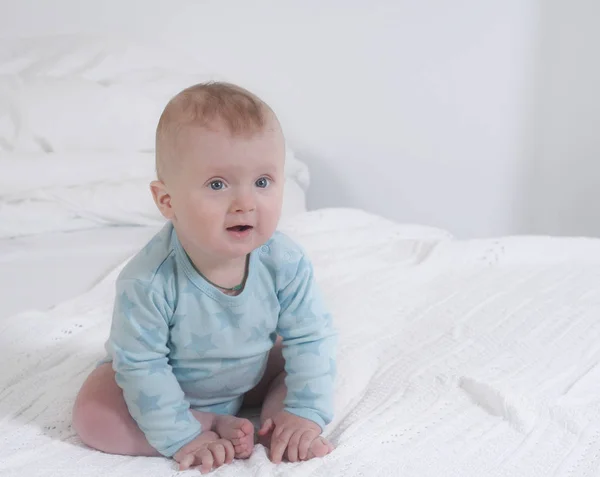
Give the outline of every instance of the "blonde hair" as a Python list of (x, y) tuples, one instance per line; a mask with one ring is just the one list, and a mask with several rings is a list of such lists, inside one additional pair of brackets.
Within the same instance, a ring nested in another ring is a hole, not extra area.
[(271, 120), (276, 118), (274, 113), (268, 105), (255, 95), (243, 88), (230, 83), (220, 82), (208, 82), (194, 85), (183, 90), (170, 100), (162, 113), (158, 123), (156, 134), (156, 170), (159, 180), (164, 175), (165, 165), (172, 159), (176, 134), (185, 126), (193, 125), (210, 129), (216, 125), (223, 126), (233, 135), (252, 135), (262, 131)]

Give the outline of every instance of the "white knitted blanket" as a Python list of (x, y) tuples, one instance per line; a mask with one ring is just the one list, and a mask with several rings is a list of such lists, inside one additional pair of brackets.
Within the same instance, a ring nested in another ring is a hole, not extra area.
[[(325, 431), (337, 449), (324, 459), (294, 464), (271, 465), (262, 446), (257, 446), (249, 461), (237, 461), (214, 472), (215, 476), (401, 476), (405, 477), (558, 476), (600, 476), (600, 240), (517, 237), (494, 240), (459, 241), (435, 230), (400, 225), (353, 210), (325, 210), (306, 214), (283, 227), (308, 249), (340, 333), (335, 421)], [(92, 291), (49, 312), (21, 315), (0, 324), (0, 476), (179, 476), (172, 461), (161, 458), (134, 458), (106, 455), (83, 447), (70, 426), (71, 407), (77, 390), (102, 353), (110, 321), (112, 288), (117, 269)], [(195, 470), (181, 475), (198, 475)]]

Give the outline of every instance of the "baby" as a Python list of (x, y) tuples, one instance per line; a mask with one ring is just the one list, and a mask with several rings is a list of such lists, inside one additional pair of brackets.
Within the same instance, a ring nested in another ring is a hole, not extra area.
[(286, 458), (292, 462), (325, 456), (334, 448), (320, 433), (332, 419), (336, 334), (317, 287), (311, 263), (301, 248), (276, 228), (282, 208), (284, 177), (285, 141), (276, 115), (263, 101), (242, 88), (226, 83), (207, 83), (186, 88), (170, 101), (160, 117), (156, 137), (157, 180), (150, 184), (153, 199), (168, 223), (125, 267), (116, 281), (116, 297), (106, 359), (90, 374), (79, 393), (73, 411), (73, 427), (86, 445), (113, 454), (174, 457), (182, 470), (198, 466), (203, 473), (237, 458), (249, 458), (255, 443), (255, 430), (251, 421), (236, 416), (242, 406), (254, 407), (262, 405), (258, 440), (270, 449), (270, 458), (275, 464)]

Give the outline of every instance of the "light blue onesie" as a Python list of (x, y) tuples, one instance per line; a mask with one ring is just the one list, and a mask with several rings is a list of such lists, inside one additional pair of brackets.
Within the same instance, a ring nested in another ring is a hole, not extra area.
[(165, 456), (170, 456), (201, 433), (201, 427), (189, 409), (234, 415), (240, 408), (244, 394), (259, 382), (264, 372), (268, 354), (278, 334), (282, 336), (288, 393), (284, 403), (286, 411), (311, 420), (323, 427), (331, 421), (333, 413), (333, 385), (335, 374), (335, 334), (332, 322), (317, 289), (311, 264), (300, 247), (284, 234), (277, 232), (267, 243), (250, 254), (248, 277), (243, 291), (237, 296), (226, 295), (208, 283), (195, 269), (181, 245), (172, 224), (168, 223), (124, 268), (117, 279), (115, 305), (110, 335), (106, 345), (108, 355), (105, 361), (112, 361), (117, 383), (123, 390), (128, 409), (151, 445)]

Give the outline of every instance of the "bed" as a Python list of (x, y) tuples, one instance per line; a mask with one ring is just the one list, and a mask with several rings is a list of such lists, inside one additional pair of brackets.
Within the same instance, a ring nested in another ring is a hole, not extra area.
[[(334, 420), (324, 432), (337, 448), (330, 456), (303, 463), (272, 465), (260, 444), (248, 461), (237, 461), (212, 473), (217, 476), (255, 475), (260, 476), (589, 476), (600, 473), (600, 240), (583, 238), (513, 237), (479, 240), (457, 240), (449, 231), (425, 225), (397, 223), (356, 208), (331, 208), (306, 211), (303, 196), (309, 181), (308, 167), (289, 150), (284, 217), (279, 227), (306, 247), (340, 334)], [(138, 129), (123, 116), (114, 128), (106, 90), (94, 94), (94, 84), (118, 85), (114, 104), (128, 97), (127, 83), (135, 78), (145, 96), (129, 103), (148, 113), (171, 86), (190, 78), (121, 59), (132, 52), (137, 62), (149, 57), (139, 51), (91, 40), (73, 45), (61, 37), (4, 43), (0, 56), (4, 85), (0, 113), (1, 181), (0, 210), (0, 256), (3, 297), (10, 311), (0, 315), (0, 476), (179, 476), (172, 460), (105, 455), (85, 447), (70, 427), (71, 409), (77, 389), (101, 356), (110, 321), (114, 279), (128, 258), (161, 225), (145, 185), (152, 172), (151, 151), (147, 150), (149, 124)], [(102, 144), (111, 150), (100, 150), (97, 137), (73, 134), (76, 121), (90, 106), (67, 102), (77, 83), (101, 107)], [(57, 96), (72, 109), (61, 124), (41, 120), (56, 106)], [(42, 92), (35, 102), (35, 92), (53, 90), (52, 102)]]
[(49, 232), (0, 240), (0, 287), (3, 291), (3, 303), (0, 312), (0, 320), (25, 311), (45, 310), (56, 304), (81, 294), (93, 287), (110, 271), (147, 242), (152, 234), (156, 231), (155, 227), (122, 226), (118, 227), (104, 227), (66, 232)]

